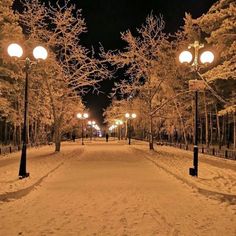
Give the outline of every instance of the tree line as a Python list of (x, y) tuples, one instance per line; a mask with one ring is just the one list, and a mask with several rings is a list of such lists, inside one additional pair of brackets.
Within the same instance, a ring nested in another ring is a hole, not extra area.
[(37, 143), (54, 140), (55, 144), (55, 150), (60, 151), (61, 138), (63, 134), (71, 131), (77, 125), (76, 113), (85, 110), (81, 97), (91, 86), (95, 91), (100, 80), (110, 77), (105, 62), (94, 57), (94, 52), (81, 45), (80, 40), (81, 35), (86, 32), (86, 25), (79, 9), (67, 0), (63, 4), (55, 3), (44, 4), (37, 0), (26, 1), (22, 1), (22, 12), (13, 12), (12, 7), (13, 1), (9, 0), (5, 0), (0, 3), (0, 77), (1, 81), (0, 86), (0, 120), (1, 142), (6, 144), (10, 142), (17, 144), (21, 144), (21, 139), (24, 103), (23, 99), (25, 78), (24, 71), (24, 62), (20, 60), (13, 60), (7, 54), (7, 46), (12, 42), (21, 44), (24, 49), (24, 56), (31, 58), (31, 52), (36, 45), (43, 45), (48, 51), (49, 57), (44, 62), (40, 61), (37, 65), (33, 65), (30, 72), (30, 82), (28, 132), (30, 142)]
[[(189, 89), (189, 80), (197, 79), (204, 81), (206, 89), (200, 92), (198, 128), (200, 142), (206, 146), (213, 145), (232, 147), (236, 149), (236, 41), (236, 3), (232, 0), (220, 0), (213, 5), (207, 13), (194, 20), (190, 14), (185, 15), (183, 28), (174, 34), (165, 33), (165, 23), (162, 16), (155, 16), (151, 14), (146, 18), (146, 22), (135, 32), (128, 31), (121, 33), (121, 38), (127, 45), (123, 50), (102, 52), (103, 57), (119, 70), (124, 70), (126, 75), (115, 87), (112, 94), (113, 100), (111, 104), (105, 111), (106, 122), (112, 123), (117, 119), (124, 119), (124, 113), (132, 111), (137, 113), (137, 117), (133, 122), (136, 137), (149, 139), (149, 148), (153, 149), (154, 140), (181, 142), (187, 144), (193, 142), (194, 130), (194, 92)], [(193, 71), (190, 65), (181, 65), (178, 60), (178, 56), (182, 50), (186, 50), (195, 41), (203, 42), (205, 46), (202, 50), (211, 48), (216, 56), (213, 65), (200, 65), (198, 71)]]
[[(166, 34), (164, 17), (150, 14), (136, 32), (126, 31), (121, 34), (121, 39), (126, 43), (126, 47), (121, 50), (107, 50), (101, 46), (98, 59), (93, 49), (88, 49), (81, 44), (80, 37), (87, 31), (86, 24), (79, 9), (69, 1), (42, 3), (38, 0), (22, 1), (22, 9), (19, 13), (12, 10), (13, 0), (0, 1), (0, 142), (5, 144), (9, 143), (20, 144), (22, 131), (24, 100), (24, 62), (10, 58), (6, 50), (10, 42), (20, 43), (24, 49), (24, 56), (31, 57), (31, 52), (34, 46), (40, 44), (47, 48), (49, 55), (48, 59), (32, 66), (30, 73), (30, 81), (28, 133), (30, 142), (38, 143), (50, 140), (55, 142), (55, 150), (60, 152), (61, 135), (72, 131), (77, 124), (76, 113), (85, 110), (81, 97), (89, 88), (98, 89), (100, 81), (122, 74), (124, 75), (114, 87), (111, 95), (113, 99), (111, 105), (104, 111), (105, 121), (110, 125), (117, 119), (124, 119), (125, 112), (135, 112), (138, 116), (132, 123), (137, 137), (149, 139), (149, 148), (153, 149), (154, 140), (169, 140), (187, 143), (193, 142), (194, 102), (193, 92), (189, 88), (189, 80), (197, 79), (205, 81), (206, 89), (200, 93), (199, 110), (199, 137), (201, 142), (207, 145), (224, 145), (236, 147), (236, 71), (236, 5), (234, 0), (220, 0), (213, 5), (207, 13), (196, 19), (192, 18), (190, 14), (186, 14), (184, 20), (184, 26), (174, 34)], [(178, 62), (178, 54), (196, 40), (215, 51), (215, 62), (211, 65), (201, 65), (197, 74), (190, 66), (182, 65)]]

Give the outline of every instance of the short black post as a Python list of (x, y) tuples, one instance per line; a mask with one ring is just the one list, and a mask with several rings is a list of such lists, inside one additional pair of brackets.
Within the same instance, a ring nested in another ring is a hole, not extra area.
[(128, 132), (128, 134), (129, 138), (128, 136), (129, 140), (128, 144), (131, 145), (131, 119), (129, 119)]
[(84, 138), (84, 132), (83, 123), (83, 119), (82, 121), (82, 130), (81, 137), (82, 135), (81, 140), (81, 144), (84, 145), (83, 136)]

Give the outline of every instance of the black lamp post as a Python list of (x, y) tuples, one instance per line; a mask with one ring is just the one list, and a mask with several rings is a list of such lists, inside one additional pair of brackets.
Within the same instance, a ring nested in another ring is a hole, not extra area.
[(25, 71), (26, 75), (25, 80), (25, 94), (24, 113), (24, 121), (23, 125), (22, 142), (22, 150), (20, 163), (19, 174), (20, 178), (28, 177), (29, 175), (26, 170), (26, 158), (27, 152), (28, 136), (28, 132), (27, 134), (28, 128), (28, 96), (29, 92), (28, 85), (28, 76), (30, 68), (30, 60), (27, 58), (26, 57), (25, 64)]
[(94, 121), (88, 121), (88, 125), (90, 126), (90, 141), (92, 141), (93, 135), (93, 128), (96, 124), (96, 122)]
[(117, 125), (117, 132), (118, 140), (121, 140), (121, 125), (123, 125), (123, 121), (121, 120), (116, 120), (115, 124)]
[(136, 118), (138, 116), (134, 113), (130, 114), (131, 113), (126, 113), (125, 116), (127, 119), (128, 125), (127, 123), (128, 127), (128, 143), (130, 146), (131, 142), (131, 120)]
[(84, 113), (80, 114), (82, 113), (77, 113), (77, 118), (81, 120), (82, 122), (82, 126), (81, 124), (82, 129), (81, 136), (81, 144), (84, 145), (84, 128), (83, 124), (84, 122), (83, 121), (89, 117), (88, 113)]
[[(199, 80), (195, 79), (196, 80), (190, 80), (189, 82), (189, 86), (190, 90), (193, 90), (195, 94), (194, 125), (194, 140), (193, 161), (193, 165), (194, 167), (189, 169), (189, 174), (192, 176), (198, 176), (198, 91), (200, 90), (204, 90), (205, 86), (205, 84), (203, 80)], [(199, 69), (199, 62), (198, 64), (199, 56), (199, 50), (205, 46), (197, 41), (196, 41), (192, 44), (190, 44), (188, 48), (194, 48), (194, 59), (192, 65), (193, 67), (195, 72), (197, 73)], [(212, 63), (214, 59), (214, 57), (213, 53), (209, 51), (206, 51), (202, 53), (200, 57), (200, 61), (203, 63)], [(179, 59), (181, 63), (191, 63), (193, 58), (191, 52), (189, 51), (184, 51), (179, 55)]]
[[(23, 123), (22, 142), (22, 150), (20, 162), (19, 173), (19, 178), (25, 178), (29, 176), (29, 174), (26, 170), (27, 151), (28, 137), (28, 103), (29, 85), (29, 81), (28, 77), (31, 66), (31, 65), (35, 63), (30, 60), (30, 58), (26, 57), (25, 61), (24, 59), (25, 65), (24, 69), (25, 71), (25, 77), (24, 106), (24, 119)], [(9, 55), (12, 57), (16, 57), (20, 58), (23, 54), (23, 50), (21, 46), (15, 43), (9, 45), (7, 50)], [(37, 60), (41, 59), (45, 60), (47, 57), (47, 52), (45, 48), (41, 46), (38, 46), (34, 48), (33, 53), (35, 59)]]

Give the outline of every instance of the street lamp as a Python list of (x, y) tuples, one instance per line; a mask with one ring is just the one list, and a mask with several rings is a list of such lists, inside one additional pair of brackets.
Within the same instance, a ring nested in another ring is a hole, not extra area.
[(94, 121), (88, 121), (88, 125), (90, 126), (90, 140), (92, 140), (93, 132), (93, 127), (95, 126), (96, 122)]
[[(196, 80), (190, 80), (189, 83), (189, 88), (194, 91), (195, 91), (195, 105), (194, 126), (194, 141), (193, 160), (193, 164), (194, 168), (190, 168), (188, 173), (192, 176), (198, 176), (198, 90), (201, 90), (205, 88), (205, 84), (203, 80), (199, 80), (195, 79)], [(198, 64), (199, 56), (199, 50), (205, 46), (197, 41), (196, 41), (192, 44), (190, 44), (188, 48), (194, 48), (194, 61), (191, 52), (187, 51), (183, 51), (179, 56), (179, 61), (182, 63), (191, 63), (193, 59), (192, 67), (193, 66), (195, 72), (198, 72), (199, 68), (199, 62)], [(212, 63), (214, 60), (214, 55), (211, 51), (206, 51), (200, 54), (200, 62), (203, 64), (208, 63)]]
[(138, 116), (134, 113), (130, 114), (131, 113), (126, 113), (125, 116), (125, 118), (129, 121), (128, 126), (128, 135), (129, 141), (128, 143), (130, 146), (131, 142), (131, 120), (136, 118)]
[(114, 125), (111, 125), (109, 128), (110, 133), (111, 131), (111, 137), (114, 129), (114, 138), (115, 136), (115, 128), (118, 126)]
[[(25, 71), (25, 86), (24, 107), (24, 121), (23, 125), (22, 142), (22, 150), (20, 163), (19, 174), (19, 178), (25, 178), (29, 176), (29, 173), (27, 173), (26, 168), (27, 147), (28, 141), (28, 93), (29, 95), (28, 77), (31, 66), (36, 62), (32, 62), (29, 57), (26, 57), (24, 61), (25, 65), (24, 67)], [(13, 43), (8, 46), (7, 51), (10, 57), (14, 57), (21, 58), (23, 54), (23, 50), (21, 46), (15, 43)], [(40, 46), (36, 46), (33, 51), (33, 55), (36, 60), (40, 60), (40, 59), (44, 60), (46, 59), (48, 55), (47, 51), (44, 47)]]
[(81, 120), (82, 122), (82, 127), (81, 140), (81, 144), (84, 145), (83, 139), (84, 135), (83, 121), (89, 117), (88, 113), (77, 113), (77, 118)]
[(93, 127), (95, 129), (96, 133), (96, 137), (97, 137), (101, 130), (99, 126), (96, 124), (94, 124)]
[(121, 120), (116, 120), (115, 124), (117, 125), (118, 129), (118, 138), (120, 141), (121, 137), (121, 130), (120, 126), (123, 125), (123, 121)]

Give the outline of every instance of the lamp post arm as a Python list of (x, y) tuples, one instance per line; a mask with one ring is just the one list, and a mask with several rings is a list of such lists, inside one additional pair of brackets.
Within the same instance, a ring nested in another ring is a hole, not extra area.
[(189, 45), (189, 48), (193, 47), (194, 49), (194, 59), (193, 64), (195, 71), (198, 71), (198, 63), (199, 49), (203, 48), (204, 46), (204, 44), (200, 44), (199, 41), (195, 41), (194, 43)]

